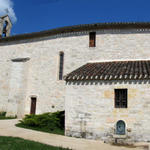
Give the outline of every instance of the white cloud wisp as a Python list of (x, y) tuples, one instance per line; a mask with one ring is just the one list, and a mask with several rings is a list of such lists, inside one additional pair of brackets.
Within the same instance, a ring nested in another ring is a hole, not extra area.
[(13, 7), (13, 3), (12, 0), (0, 0), (0, 16), (2, 16), (8, 14), (11, 19), (11, 20), (14, 24), (17, 20)]

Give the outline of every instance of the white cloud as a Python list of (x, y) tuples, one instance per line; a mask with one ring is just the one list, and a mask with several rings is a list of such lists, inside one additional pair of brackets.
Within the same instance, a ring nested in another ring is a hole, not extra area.
[(0, 0), (0, 16), (2, 16), (8, 14), (11, 19), (11, 20), (14, 24), (17, 20), (13, 7), (13, 3), (12, 0)]

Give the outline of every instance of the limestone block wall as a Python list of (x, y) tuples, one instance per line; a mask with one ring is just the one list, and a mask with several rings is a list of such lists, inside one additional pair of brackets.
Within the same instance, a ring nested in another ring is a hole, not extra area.
[(30, 114), (31, 96), (37, 96), (37, 107), (36, 112), (37, 114), (45, 112), (53, 112), (59, 110), (64, 110), (65, 94), (65, 82), (58, 80), (59, 64), (59, 52), (62, 51), (64, 52), (64, 75), (83, 65), (89, 61), (96, 61), (114, 60), (139, 59), (150, 59), (150, 31), (146, 30), (138, 30), (132, 29), (130, 30), (98, 30), (96, 38), (96, 47), (92, 48), (89, 48), (89, 31), (85, 32), (70, 33), (40, 38), (28, 39), (29, 40), (16, 41), (5, 43), (0, 43), (0, 55), (1, 53), (0, 62), (0, 111), (7, 110), (8, 106), (9, 96), (13, 87), (14, 86), (10, 84), (13, 76), (15, 77), (16, 72), (14, 71), (12, 76), (12, 59), (19, 58), (30, 58), (23, 72), (22, 77), (22, 81), (25, 81), (26, 84), (21, 84), (24, 88), (24, 90), (19, 92), (23, 98), (16, 97), (16, 103), (21, 103), (24, 107), (19, 108), (22, 114)]
[[(65, 122), (66, 126), (65, 127), (67, 136), (82, 137), (93, 139), (108, 141), (113, 140), (113, 138), (117, 121), (122, 120), (126, 123), (126, 130), (127, 140), (134, 141), (150, 141), (150, 114), (150, 81), (144, 81), (112, 81), (106, 82), (108, 81), (100, 82), (97, 81), (93, 82), (68, 82), (66, 86), (65, 109)], [(120, 89), (124, 88), (128, 89), (128, 108), (114, 108), (114, 89)]]
[(12, 62), (10, 77), (9, 82), (9, 93), (8, 97), (7, 112), (7, 116), (16, 116), (16, 114), (18, 118), (20, 118), (24, 116), (24, 110), (23, 112), (25, 105), (26, 87), (27, 79), (26, 77), (28, 73), (28, 62), (27, 64), (28, 59), (26, 58), (20, 58), (18, 59), (13, 59)]

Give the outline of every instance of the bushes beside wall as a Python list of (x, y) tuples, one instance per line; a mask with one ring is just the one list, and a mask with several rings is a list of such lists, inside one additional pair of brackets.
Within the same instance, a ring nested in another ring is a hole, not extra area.
[(3, 111), (1, 112), (0, 113), (0, 120), (11, 119), (16, 119), (17, 117), (18, 116), (13, 117), (9, 116), (6, 116), (6, 113), (8, 113)]
[(24, 119), (19, 121), (21, 122), (15, 126), (17, 126), (31, 129), (36, 130), (47, 132), (58, 134), (60, 134), (64, 135), (64, 111), (58, 111), (60, 112), (50, 113), (46, 113), (38, 115), (26, 115)]

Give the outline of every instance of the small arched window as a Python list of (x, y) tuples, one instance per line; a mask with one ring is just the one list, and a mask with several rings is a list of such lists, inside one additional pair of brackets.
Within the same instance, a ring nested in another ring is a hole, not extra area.
[(121, 120), (119, 120), (116, 125), (116, 134), (121, 135), (125, 135), (125, 131), (126, 125), (125, 127), (125, 122)]
[(63, 73), (64, 59), (64, 52), (60, 52), (59, 55), (59, 80), (62, 80), (63, 78)]

